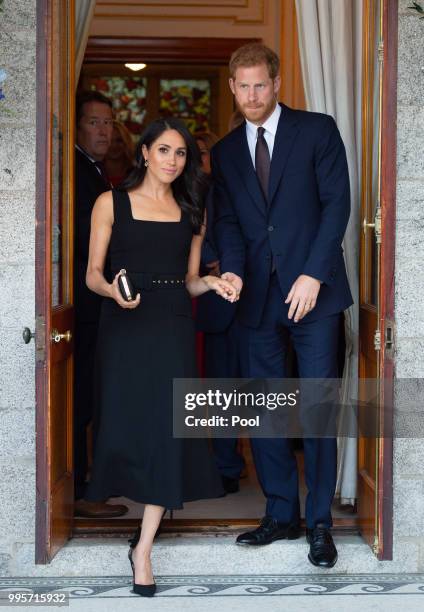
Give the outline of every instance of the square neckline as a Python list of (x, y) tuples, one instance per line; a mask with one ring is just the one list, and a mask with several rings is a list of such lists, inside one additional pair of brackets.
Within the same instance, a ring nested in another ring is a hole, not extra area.
[(129, 210), (131, 219), (136, 222), (153, 223), (177, 224), (181, 223), (183, 219), (183, 212), (181, 208), (180, 209), (180, 219), (177, 221), (164, 221), (156, 220), (140, 219), (134, 218), (131, 200), (128, 191), (125, 191), (127, 198), (129, 206)]

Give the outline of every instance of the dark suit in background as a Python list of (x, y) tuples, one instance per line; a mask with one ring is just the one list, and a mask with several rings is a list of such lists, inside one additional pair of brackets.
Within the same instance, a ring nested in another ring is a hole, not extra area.
[[(299, 376), (303, 378), (330, 378), (338, 376), (337, 364), (338, 334), (340, 313), (352, 304), (341, 245), (350, 214), (350, 188), (345, 150), (334, 120), (327, 115), (293, 110), (282, 104), (271, 161), (268, 193), (264, 194), (255, 171), (248, 145), (245, 123), (223, 138), (212, 150), (212, 175), (214, 182), (215, 228), (221, 263), (221, 272), (233, 272), (245, 281), (238, 306), (240, 349), (242, 377), (285, 378), (286, 337), (290, 334), (297, 357)], [(267, 501), (266, 514), (284, 524), (298, 524), (300, 520), (297, 467), (291, 439), (251, 439), (258, 478)], [(304, 438), (305, 476), (308, 489), (306, 504), (306, 526), (312, 530), (319, 523), (328, 528), (332, 526), (331, 507), (336, 481), (337, 446), (334, 438)], [(322, 281), (315, 308), (297, 323), (287, 318), (289, 307), (284, 302), (293, 284), (301, 273)]]
[[(75, 239), (74, 262), (75, 345), (74, 362), (75, 366), (74, 381), (74, 453), (75, 499), (83, 498), (87, 471), (87, 427), (93, 417), (93, 388), (94, 358), (97, 336), (97, 329), (102, 297), (88, 289), (85, 280), (88, 260), (91, 214), (95, 201), (100, 194), (110, 189), (110, 186), (100, 174), (95, 165), (86, 155), (76, 148), (75, 157)], [(93, 424), (93, 436), (95, 436), (95, 424)]]
[[(204, 344), (205, 374), (207, 378), (236, 378), (240, 376), (237, 335), (235, 317), (237, 305), (224, 300), (213, 291), (209, 291), (197, 298), (196, 327), (198, 331), (204, 332)], [(221, 475), (238, 481), (244, 466), (244, 459), (237, 450), (237, 438), (213, 438), (212, 441), (216, 463)], [(214, 234), (214, 219), (213, 190), (211, 189), (208, 195), (206, 204), (207, 214), (207, 230), (202, 247), (200, 276), (210, 274), (206, 264), (219, 260)]]

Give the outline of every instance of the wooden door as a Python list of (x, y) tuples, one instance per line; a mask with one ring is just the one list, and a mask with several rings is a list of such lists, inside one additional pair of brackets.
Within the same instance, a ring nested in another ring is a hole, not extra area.
[[(393, 364), (391, 352), (393, 348), (393, 323), (394, 217), (395, 150), (397, 19), (397, 2), (393, 0), (365, 0), (364, 5), (363, 61), (363, 122), (361, 211), (363, 222), (360, 244), (360, 297), (359, 388), (360, 400), (367, 401), (373, 395), (376, 399), (374, 407), (361, 415), (360, 427), (365, 434), (359, 441), (358, 519), (362, 534), (380, 559), (390, 559), (392, 551), (392, 467), (391, 418)], [(376, 435), (370, 436), (371, 429), (375, 429)]]
[(72, 229), (73, 199), (72, 181), (73, 173), (73, 120), (74, 66), (73, 49), (74, 1), (64, 2), (42, 0), (37, 3), (37, 124), (36, 237), (36, 416), (36, 563), (48, 563), (70, 536), (73, 511), (72, 439), (73, 333), (72, 279), (73, 275), (73, 233)]

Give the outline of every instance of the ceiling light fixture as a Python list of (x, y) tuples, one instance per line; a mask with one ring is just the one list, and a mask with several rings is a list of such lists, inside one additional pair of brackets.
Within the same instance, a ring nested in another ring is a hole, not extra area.
[(126, 63), (125, 66), (126, 67), (133, 71), (138, 71), (143, 69), (147, 66), (146, 65), (145, 63)]

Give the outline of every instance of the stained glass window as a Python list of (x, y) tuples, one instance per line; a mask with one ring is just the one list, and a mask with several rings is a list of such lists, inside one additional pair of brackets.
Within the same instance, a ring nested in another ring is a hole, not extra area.
[(143, 124), (146, 113), (146, 90), (147, 82), (145, 78), (128, 76), (109, 76), (90, 79), (90, 86), (92, 90), (97, 90), (106, 96), (111, 98), (113, 106), (115, 118), (123, 123), (134, 134), (140, 134), (143, 128)]
[(161, 116), (170, 116), (177, 117), (183, 120), (192, 133), (209, 130), (211, 97), (211, 84), (209, 80), (164, 79), (160, 79), (160, 112)]

